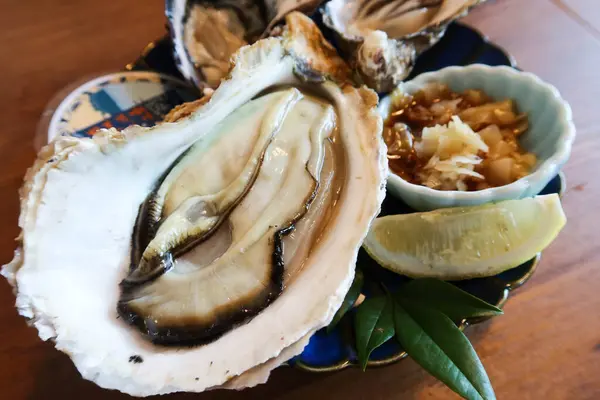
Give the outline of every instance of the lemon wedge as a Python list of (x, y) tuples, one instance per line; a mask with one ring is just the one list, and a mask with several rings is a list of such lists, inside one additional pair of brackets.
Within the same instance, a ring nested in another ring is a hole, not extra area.
[(412, 277), (432, 277), (448, 280), (456, 280), (492, 276), (515, 267), (532, 258), (552, 242), (567, 222), (558, 195), (552, 194), (517, 200), (512, 200), (478, 206), (441, 209), (430, 212), (384, 216), (375, 220), (363, 244), (367, 252), (382, 266), (400, 274)]

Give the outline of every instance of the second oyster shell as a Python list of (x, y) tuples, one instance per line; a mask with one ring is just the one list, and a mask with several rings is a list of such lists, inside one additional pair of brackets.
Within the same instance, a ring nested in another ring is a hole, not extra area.
[(465, 15), (474, 6), (486, 0), (353, 0), (332, 0), (325, 5), (322, 11), (324, 24), (335, 32), (340, 47), (345, 57), (349, 59), (362, 81), (378, 92), (389, 92), (401, 81), (409, 75), (417, 56), (435, 44), (443, 35), (448, 25), (453, 21)]

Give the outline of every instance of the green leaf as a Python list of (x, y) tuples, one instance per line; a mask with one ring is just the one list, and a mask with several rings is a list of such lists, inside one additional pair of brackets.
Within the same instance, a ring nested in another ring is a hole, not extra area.
[(414, 279), (403, 286), (397, 295), (406, 299), (410, 299), (412, 303), (416, 303), (427, 307), (436, 309), (449, 317), (453, 320), (458, 321), (464, 318), (483, 317), (489, 317), (503, 314), (503, 311), (497, 307), (482, 300), (470, 294), (447, 282), (438, 279), (430, 278)]
[(394, 316), (396, 337), (409, 356), (432, 375), (444, 383), (451, 389), (466, 399), (495, 399), (495, 394), (485, 370), (472, 346), (466, 337), (457, 327), (451, 319), (438, 310), (427, 308), (401, 299), (394, 304)]
[(390, 296), (382, 296), (367, 299), (358, 307), (355, 316), (355, 330), (357, 351), (360, 364), (365, 371), (371, 352), (394, 336), (393, 302)]
[(333, 318), (331, 322), (327, 328), (327, 333), (330, 333), (333, 329), (339, 322), (344, 315), (352, 308), (359, 296), (361, 292), (363, 285), (364, 280), (364, 276), (361, 270), (357, 269), (355, 275), (353, 282), (341, 306), (336, 313)]

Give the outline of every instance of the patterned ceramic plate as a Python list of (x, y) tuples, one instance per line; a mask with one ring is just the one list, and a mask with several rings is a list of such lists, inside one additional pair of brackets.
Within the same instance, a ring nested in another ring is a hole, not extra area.
[(131, 125), (151, 126), (164, 119), (165, 115), (175, 106), (198, 98), (198, 90), (185, 81), (166, 74), (153, 71), (122, 71), (103, 75), (83, 78), (60, 90), (48, 103), (38, 124), (34, 145), (37, 151), (57, 136), (91, 137), (101, 128), (114, 128), (122, 129)]
[[(409, 79), (421, 73), (440, 69), (448, 66), (478, 63), (493, 65), (504, 65), (516, 67), (513, 59), (503, 50), (489, 41), (477, 31), (460, 23), (450, 25), (444, 37), (432, 48), (420, 56)], [(357, 365), (357, 356), (354, 344), (354, 336), (351, 318), (345, 317), (329, 335), (323, 330), (317, 332), (312, 338), (302, 354), (289, 361), (290, 365), (313, 372), (325, 372), (341, 370), (347, 367)], [(493, 277), (467, 280), (455, 284), (472, 294), (500, 307), (507, 301), (510, 291), (524, 284), (534, 272), (540, 260), (539, 254), (534, 258), (515, 268)], [(152, 70), (181, 77), (172, 58), (172, 45), (167, 37), (147, 46), (140, 58), (126, 67), (130, 70)], [(359, 254), (358, 263), (365, 274), (365, 288), (369, 287), (369, 281), (384, 281), (391, 292), (407, 279), (378, 266), (362, 249)], [(389, 365), (407, 356), (396, 341), (389, 341), (372, 353), (369, 362), (369, 367)], [(390, 195), (383, 202), (381, 215), (414, 212), (401, 201)], [(543, 191), (543, 194), (556, 193), (561, 194), (565, 187), (564, 175), (560, 174), (551, 181)], [(456, 321), (460, 328), (483, 321), (485, 319)], [(363, 294), (368, 297), (370, 293), (366, 289)]]

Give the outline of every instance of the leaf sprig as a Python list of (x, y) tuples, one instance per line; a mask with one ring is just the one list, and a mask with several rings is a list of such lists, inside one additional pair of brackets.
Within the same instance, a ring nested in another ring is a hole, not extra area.
[(364, 276), (361, 270), (357, 268), (354, 279), (350, 288), (345, 297), (341, 307), (338, 310), (334, 316), (332, 322), (328, 325), (327, 329), (327, 333), (331, 333), (333, 329), (339, 322), (346, 313), (353, 307), (361, 293), (363, 285), (364, 280)]
[[(435, 279), (428, 278), (412, 280), (404, 284), (395, 292), (368, 298), (354, 312), (354, 322), (357, 352), (360, 365), (365, 370), (372, 351), (394, 337), (411, 357), (427, 371), (465, 399), (495, 399), (495, 395), (487, 374), (472, 345), (455, 323), (466, 318), (489, 317), (503, 314), (502, 310), (464, 291), (449, 283)], [(341, 314), (336, 316), (336, 323), (347, 313), (355, 302), (364, 280), (361, 273), (353, 285), (342, 308)]]

